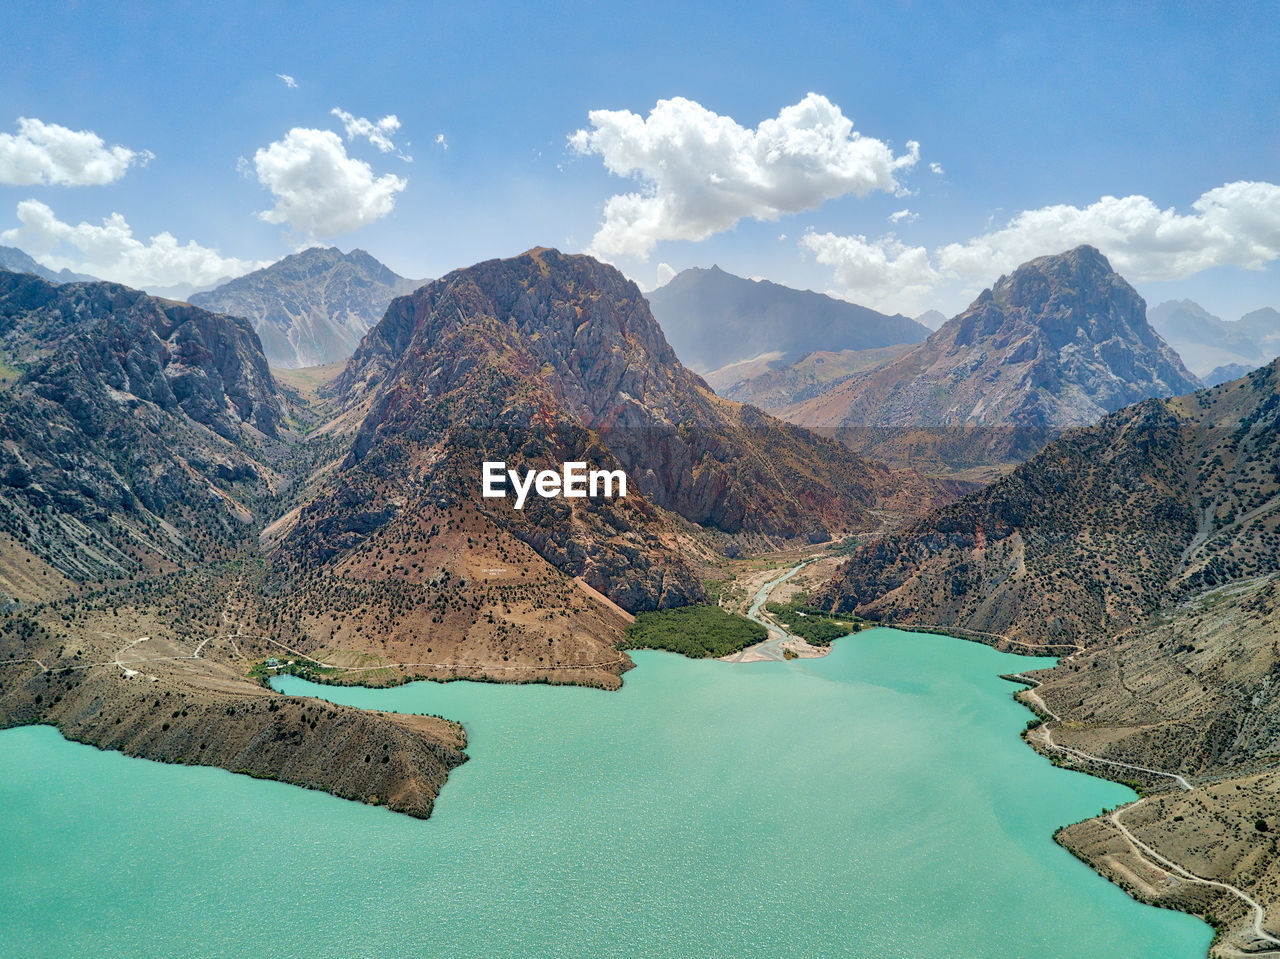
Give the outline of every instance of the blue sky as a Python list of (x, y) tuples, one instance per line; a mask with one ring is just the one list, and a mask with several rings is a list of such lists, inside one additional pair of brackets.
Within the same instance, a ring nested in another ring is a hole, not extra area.
[(1274, 4), (743, 4), (375, 4), (8, 4), (0, 59), (0, 243), (20, 246), (47, 262), (151, 287), (180, 286), (269, 261), (313, 242), (366, 249), (404, 275), (426, 276), (540, 244), (604, 255), (645, 286), (686, 266), (708, 265), (841, 295), (888, 311), (960, 310), (972, 295), (1022, 259), (1088, 241), (1100, 246), (1151, 302), (1187, 295), (1228, 319), (1262, 305), (1280, 306), (1280, 55), (1280, 7)]

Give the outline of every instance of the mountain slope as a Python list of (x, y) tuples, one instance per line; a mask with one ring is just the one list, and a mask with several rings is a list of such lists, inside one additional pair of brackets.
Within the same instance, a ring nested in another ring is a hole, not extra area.
[[(1254, 822), (1276, 815), (1280, 732), (1280, 386), (1280, 360), (1239, 380), (1176, 399), (1148, 400), (1111, 415), (1094, 427), (1069, 431), (1006, 478), (858, 551), (821, 592), (818, 602), (891, 622), (921, 623), (999, 643), (1003, 638), (1071, 653), (1066, 644), (1085, 647), (1051, 670), (1037, 672), (1038, 694), (1061, 719), (1052, 729), (1055, 742), (1107, 760), (1177, 773), (1197, 784), (1194, 794), (1161, 797), (1126, 818), (1152, 848), (1204, 876), (1239, 885), (1274, 911), (1280, 907), (1280, 861), (1271, 838), (1252, 829)], [(1231, 896), (1167, 882), (1103, 818), (1066, 829), (1061, 841), (1143, 898), (1219, 918), (1238, 944), (1247, 943), (1252, 916)], [(1084, 762), (1090, 772), (1138, 778), (1146, 789), (1169, 790), (1170, 779)]]
[[(267, 532), (280, 574), (319, 597), (354, 589), (367, 609), (383, 608), (373, 581), (390, 577), (420, 609), (433, 609), (429, 643), (444, 662), (551, 670), (543, 678), (583, 681), (568, 668), (574, 663), (609, 663), (588, 680), (611, 684), (627, 661), (614, 650), (624, 621), (619, 612), (678, 606), (704, 599), (699, 568), (711, 560), (710, 541), (811, 542), (879, 526), (878, 508), (940, 499), (940, 489), (915, 477), (864, 462), (839, 445), (716, 396), (676, 359), (636, 287), (614, 269), (587, 258), (538, 249), (513, 259), (490, 261), (453, 273), (393, 302), (382, 322), (370, 332), (332, 389), (347, 411), (338, 421), (358, 420), (344, 461), (298, 509)], [(626, 498), (531, 498), (524, 506), (480, 496), (484, 461), (503, 461), (514, 469), (557, 469), (568, 460), (627, 473)], [(355, 641), (335, 623), (304, 614), (296, 625), (298, 643), (328, 642), (325, 654)], [(412, 617), (382, 613), (388, 654), (407, 656), (414, 637)], [(545, 618), (547, 604), (563, 604), (568, 618)], [(461, 608), (449, 597), (465, 589)]]
[(664, 286), (646, 295), (653, 313), (676, 354), (686, 366), (701, 373), (777, 351), (785, 363), (813, 351), (865, 350), (924, 340), (929, 330), (903, 315), (890, 316), (814, 292), (794, 290), (771, 282), (744, 279), (714, 268), (684, 270)]
[(1216, 368), (1238, 365), (1253, 369), (1273, 359), (1280, 351), (1280, 318), (1273, 315), (1275, 311), (1259, 310), (1236, 322), (1224, 321), (1190, 300), (1164, 302), (1148, 311), (1151, 324), (1199, 376), (1206, 379)]
[(54, 283), (83, 282), (97, 281), (95, 277), (83, 274), (78, 274), (66, 269), (54, 271), (44, 267), (23, 251), (14, 247), (0, 246), (0, 269), (16, 273), (30, 273)]
[(1095, 427), (1069, 431), (1009, 476), (868, 548), (852, 559), (825, 593), (831, 601), (899, 621), (928, 617), (932, 622), (1009, 635), (1033, 643), (1084, 643), (1094, 634), (1126, 628), (1185, 595), (1231, 580), (1280, 571), (1280, 485), (1280, 386), (1275, 362), (1241, 380), (1172, 400), (1149, 400), (1108, 416)]
[[(166, 301), (111, 283), (80, 283), (57, 286), (31, 275), (0, 272), (0, 369), (7, 371), (0, 379), (0, 528), (32, 557), (74, 580), (98, 579), (210, 556), (244, 538), (251, 510), (244, 504), (269, 492), (272, 471), (263, 458), (281, 423), (284, 410), (255, 335), (244, 321)], [(0, 588), (20, 593), (9, 580)]]
[(1101, 416), (1144, 398), (1185, 393), (1201, 385), (1146, 322), (1144, 302), (1095, 249), (1083, 246), (1069, 252), (1030, 261), (983, 293), (966, 311), (946, 323), (919, 346), (867, 376), (854, 378), (785, 412), (789, 420), (815, 426), (930, 427), (937, 426), (1012, 426), (1041, 432), (1096, 422)]
[(401, 277), (360, 249), (345, 255), (335, 248), (311, 248), (257, 271), (235, 279), (211, 291), (191, 295), (190, 302), (205, 309), (249, 318), (260, 338), (270, 364), (286, 368), (317, 366), (347, 359), (367, 331), (378, 322), (392, 298), (412, 290), (422, 282)]

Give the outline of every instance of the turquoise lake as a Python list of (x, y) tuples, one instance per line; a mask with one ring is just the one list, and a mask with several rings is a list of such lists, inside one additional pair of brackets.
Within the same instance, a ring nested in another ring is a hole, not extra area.
[(725, 664), (641, 651), (620, 692), (540, 686), (418, 683), (385, 691), (318, 686), (285, 676), (276, 682), (286, 692), (378, 709), (438, 713), (466, 724), (471, 760), (453, 773), (427, 822), (318, 793), (205, 768), (166, 766), (67, 742), (49, 727), (0, 732), (0, 949), (4, 956), (575, 957), (1035, 957), (1039, 959), (1202, 959), (1211, 930), (1191, 917), (1138, 904), (1052, 843), (1053, 829), (1134, 798), (1125, 787), (1055, 768), (1017, 736), (1030, 716), (998, 674), (1047, 664), (953, 639), (879, 629), (837, 642), (828, 658), (774, 663)]

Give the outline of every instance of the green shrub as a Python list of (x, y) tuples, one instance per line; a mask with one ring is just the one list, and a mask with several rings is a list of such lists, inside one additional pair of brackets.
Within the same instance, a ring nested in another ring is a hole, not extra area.
[(638, 613), (635, 622), (628, 626), (620, 649), (658, 649), (671, 651), (693, 658), (719, 657), (731, 654), (767, 639), (768, 633), (764, 627), (743, 617), (728, 613), (716, 606), (699, 605), (659, 611)]

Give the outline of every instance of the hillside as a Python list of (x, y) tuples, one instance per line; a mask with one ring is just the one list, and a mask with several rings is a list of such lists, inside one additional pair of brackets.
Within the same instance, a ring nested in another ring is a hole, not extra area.
[[(333, 592), (351, 590), (366, 611), (392, 601), (373, 580), (396, 582), (402, 613), (371, 613), (392, 660), (420, 635), (412, 608), (437, 607), (429, 644), (448, 661), (567, 668), (573, 662), (613, 663), (593, 680), (612, 685), (625, 660), (612, 651), (627, 613), (703, 601), (699, 569), (715, 562), (716, 542), (733, 551), (758, 543), (815, 543), (881, 525), (879, 509), (910, 509), (947, 496), (943, 487), (863, 461), (840, 445), (716, 396), (676, 359), (635, 285), (597, 260), (540, 250), (459, 270), (395, 302), (331, 387), (346, 411), (337, 422), (357, 423), (341, 466), (315, 486), (312, 497), (266, 532), (279, 572), (318, 597), (295, 603), (300, 610), (325, 608)], [(518, 511), (511, 500), (480, 497), (481, 464), (488, 459), (526, 470), (582, 460), (591, 468), (624, 470), (630, 482), (626, 499), (531, 499)], [(325, 656), (352, 641), (327, 613), (295, 614), (272, 614), (293, 623), (299, 643), (325, 638)], [(570, 615), (564, 619), (540, 615), (551, 595)]]
[(251, 321), (271, 365), (286, 368), (318, 366), (346, 360), (367, 331), (380, 319), (392, 299), (417, 287), (422, 281), (403, 278), (360, 249), (344, 255), (338, 248), (314, 248), (286, 257), (273, 265), (232, 280), (211, 291), (193, 294), (189, 302), (208, 310), (244, 317)]
[(1044, 431), (1094, 423), (1104, 415), (1148, 397), (1180, 395), (1201, 385), (1146, 322), (1144, 302), (1098, 251), (1084, 245), (1066, 253), (1031, 260), (982, 293), (967, 310), (947, 322), (920, 345), (867, 376), (854, 379), (786, 411), (787, 419), (813, 426), (933, 427), (942, 426), (1008, 426)]
[(665, 285), (646, 295), (653, 313), (677, 356), (690, 369), (703, 373), (773, 353), (780, 354), (776, 362), (785, 364), (813, 351), (865, 350), (922, 341), (929, 330), (901, 314), (892, 316), (814, 292), (796, 290), (766, 281), (755, 281), (738, 277), (713, 266), (709, 269), (685, 269)]
[[(245, 322), (155, 298), (112, 283), (80, 283), (57, 286), (29, 274), (0, 272), (0, 369), (7, 371), (0, 383), (0, 530), (14, 541), (13, 551), (76, 581), (94, 581), (211, 557), (238, 548), (249, 534), (255, 501), (269, 494), (274, 481), (268, 451), (276, 442), (285, 411), (254, 334)], [(0, 591), (21, 597), (26, 591), (10, 572), (0, 571)]]
[[(1063, 720), (1054, 726), (1055, 741), (1114, 761), (1180, 773), (1193, 782), (1213, 782), (1197, 802), (1165, 797), (1134, 814), (1145, 840), (1166, 855), (1249, 890), (1275, 907), (1280, 899), (1280, 859), (1265, 856), (1233, 827), (1275, 814), (1278, 779), (1261, 771), (1276, 764), (1280, 722), (1280, 647), (1275, 640), (1280, 610), (1280, 360), (1239, 380), (1177, 399), (1149, 400), (1110, 415), (1095, 427), (1071, 430), (1009, 476), (857, 552), (819, 594), (819, 603), (889, 622), (924, 624), (998, 642), (1014, 641), (1064, 652), (1084, 646), (1055, 669), (1035, 674), (1044, 684), (1037, 692)], [(1235, 921), (1244, 914), (1237, 900), (1158, 882), (1103, 819), (1067, 829), (1064, 842), (1141, 896)], [(1150, 788), (1168, 789), (1169, 779), (1136, 775)], [(1116, 768), (1085, 763), (1091, 771), (1117, 776)]]
[(1255, 310), (1235, 321), (1224, 321), (1190, 300), (1164, 302), (1150, 310), (1150, 322), (1166, 341), (1179, 352), (1189, 367), (1208, 382), (1218, 376), (1218, 369), (1245, 368), (1241, 373), (1265, 364), (1280, 354), (1280, 313), (1270, 308)]

